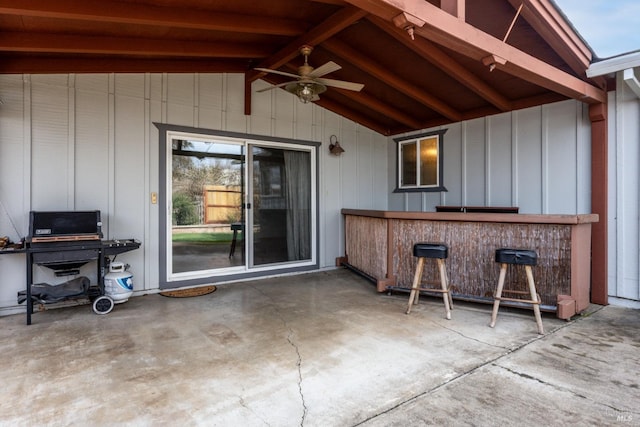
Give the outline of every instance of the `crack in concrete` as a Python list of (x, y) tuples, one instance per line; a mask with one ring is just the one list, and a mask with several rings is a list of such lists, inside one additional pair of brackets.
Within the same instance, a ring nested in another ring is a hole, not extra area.
[(283, 322), (288, 329), (289, 329), (289, 333), (286, 339), (295, 350), (297, 355), (297, 364), (296, 362), (298, 373), (298, 388), (303, 408), (303, 412), (300, 425), (301, 427), (304, 426), (304, 423), (308, 409), (306, 403), (303, 390), (302, 385), (303, 380), (301, 367), (302, 365), (302, 358), (299, 349), (297, 345), (291, 338), (294, 333), (293, 333), (292, 329), (288, 327), (287, 323), (283, 319)]
[(514, 370), (505, 366), (499, 365), (494, 363), (493, 365), (515, 375), (519, 376), (525, 379), (532, 380), (544, 385), (549, 386), (557, 390), (562, 391), (568, 392), (579, 398), (588, 399), (588, 397), (580, 394), (570, 389), (553, 384), (528, 374)]
[(306, 417), (308, 411), (302, 386), (303, 381), (302, 368), (302, 357), (298, 346), (292, 338), (295, 335), (293, 330), (276, 306), (273, 298), (254, 285), (251, 285), (251, 287), (270, 301), (275, 314), (281, 321), (288, 332), (286, 338), (288, 343), (295, 350), (297, 358), (296, 364), (298, 375), (298, 382), (297, 384), (299, 393), (301, 400), (303, 412), (301, 417), (300, 426), (303, 427)]
[(606, 403), (600, 402), (589, 398), (589, 397), (576, 392), (574, 390), (554, 384), (548, 382), (541, 379), (525, 373), (517, 371), (513, 369), (503, 366), (496, 364), (493, 365), (497, 367), (505, 370), (513, 374), (529, 380), (535, 381), (543, 385), (548, 386), (560, 391), (568, 392), (573, 395), (582, 399), (589, 400), (592, 404), (597, 405), (605, 406), (607, 408), (620, 414), (629, 414), (640, 415), (640, 413), (628, 410), (624, 410), (615, 407)]
[[(426, 396), (456, 381), (463, 379), (488, 365), (494, 365), (499, 366), (495, 363), (503, 358), (508, 356), (531, 344), (554, 334), (571, 325), (571, 322), (567, 322), (567, 324), (560, 326), (544, 335), (539, 335), (530, 340), (525, 342), (518, 346), (511, 349), (506, 348), (506, 352), (475, 367), (456, 376), (451, 378), (436, 386), (415, 395), (385, 410), (371, 416), (353, 425), (353, 427), (359, 426), (372, 420), (380, 416), (391, 412), (399, 408), (415, 401), (422, 397)], [(459, 333), (454, 330), (453, 332)]]
[(466, 335), (459, 331), (438, 322), (434, 321), (432, 322), (442, 328), (452, 332), (466, 339), (468, 339), (491, 347), (498, 348), (504, 350), (508, 350), (508, 347), (506, 347), (489, 343)]
[(266, 426), (270, 427), (270, 424), (257, 413), (247, 405), (243, 397), (242, 396), (238, 396), (239, 401), (240, 405), (251, 413), (263, 422)]

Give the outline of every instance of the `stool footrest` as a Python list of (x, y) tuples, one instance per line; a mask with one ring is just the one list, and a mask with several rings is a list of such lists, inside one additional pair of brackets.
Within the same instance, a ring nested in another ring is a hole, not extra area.
[(434, 285), (439, 286), (441, 285), (441, 281), (438, 281), (440, 280), (435, 281), (424, 280), (420, 282), (420, 285)]
[(450, 290), (445, 290), (434, 288), (428, 288), (420, 287), (418, 288), (411, 288), (411, 290), (414, 290), (431, 292), (446, 293), (450, 293)]
[(535, 301), (531, 300), (527, 300), (519, 298), (498, 297), (494, 297), (495, 300), (502, 301), (517, 302), (533, 304), (541, 304), (540, 300)]

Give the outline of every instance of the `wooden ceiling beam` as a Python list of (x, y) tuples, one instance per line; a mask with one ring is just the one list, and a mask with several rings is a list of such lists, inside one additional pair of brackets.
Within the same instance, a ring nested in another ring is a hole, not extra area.
[[(544, 94), (526, 98), (524, 98), (514, 101), (514, 111), (537, 106), (554, 103), (566, 100), (567, 98), (559, 94), (552, 92), (546, 92)], [(463, 120), (470, 120), (478, 118), (491, 116), (499, 113), (495, 108), (488, 106), (470, 110), (468, 110), (463, 113)]]
[(310, 0), (317, 3), (328, 4), (339, 6), (343, 7), (349, 5), (344, 1), (346, 0)]
[(246, 70), (246, 62), (241, 60), (182, 60), (134, 58), (126, 59), (121, 58), (84, 56), (62, 57), (15, 55), (4, 55), (0, 56), (0, 74), (17, 74), (74, 73), (159, 73), (167, 72), (174, 73), (229, 73), (234, 72), (241, 73)]
[(512, 105), (510, 101), (466, 68), (457, 62), (433, 43), (423, 38), (412, 40), (405, 31), (394, 26), (376, 17), (370, 17), (370, 21), (404, 45), (428, 61), (440, 68), (451, 77), (496, 107), (501, 111), (508, 111), (512, 109)]
[[(366, 16), (368, 13), (352, 6), (348, 6), (335, 13), (308, 32), (302, 35), (274, 54), (260, 63), (257, 67), (264, 68), (271, 68), (275, 69), (280, 67), (298, 56), (300, 48), (304, 45), (308, 45), (315, 46), (320, 44), (325, 40), (333, 36), (352, 24)], [(248, 73), (248, 80), (253, 81), (265, 75), (265, 73), (253, 70)]]
[(163, 39), (159, 40), (149, 39), (87, 36), (55, 34), (33, 33), (3, 32), (0, 37), (0, 51), (13, 52), (61, 53), (88, 54), (133, 55), (192, 57), (252, 58), (266, 57), (270, 52), (268, 47), (255, 44), (220, 42), (182, 41)]
[[(421, 122), (403, 112), (400, 111), (392, 107), (388, 102), (384, 102), (375, 97), (362, 92), (353, 91), (337, 88), (328, 87), (328, 90), (337, 92), (371, 110), (395, 120), (411, 128), (417, 129), (421, 127)], [(287, 71), (296, 72), (298, 68), (291, 66), (287, 66)], [(282, 82), (274, 83), (272, 84), (277, 84)]]
[(549, 104), (567, 100), (564, 96), (554, 92), (547, 92), (547, 93), (540, 95), (524, 98), (514, 101), (514, 109), (518, 110), (541, 105)]
[(414, 118), (392, 107), (391, 104), (382, 101), (377, 98), (362, 92), (357, 92), (336, 88), (329, 88), (328, 90), (338, 92), (352, 100), (372, 110), (381, 115), (388, 117), (405, 125), (413, 129), (418, 129), (422, 127), (422, 123)]
[(453, 121), (460, 121), (462, 117), (460, 113), (448, 104), (420, 88), (413, 85), (366, 56), (342, 42), (335, 39), (331, 39), (323, 42), (323, 47), (329, 50), (333, 53), (346, 59), (353, 65), (370, 75), (373, 76), (407, 96), (412, 98), (440, 114)]
[(342, 104), (333, 100), (328, 97), (320, 97), (322, 98), (314, 103), (341, 116), (345, 118), (353, 121), (371, 129), (383, 135), (388, 136), (392, 134), (392, 130), (383, 126), (378, 121), (346, 107)]
[(215, 12), (210, 12), (204, 9), (180, 8), (153, 6), (130, 2), (105, 2), (98, 0), (85, 0), (81, 1), (71, 0), (31, 0), (27, 1), (5, 0), (0, 0), (0, 14), (84, 21), (107, 22), (125, 24), (158, 26), (193, 29), (265, 34), (287, 36), (297, 36), (306, 31), (307, 24), (298, 20)]
[(448, 13), (452, 15), (463, 21), (467, 20), (466, 19), (465, 0), (441, 0), (441, 8)]
[(498, 62), (490, 64), (511, 75), (544, 88), (587, 103), (605, 103), (607, 96), (605, 91), (548, 64), (464, 22), (424, 0), (404, 0), (400, 2), (396, 0), (345, 0), (389, 22), (399, 14), (405, 13), (423, 22), (423, 26), (414, 28), (414, 33), (420, 36), (479, 61), (492, 55), (502, 60)]
[[(255, 66), (261, 68), (270, 68), (275, 69), (280, 67), (299, 55), (299, 49), (304, 45), (308, 45), (315, 46), (319, 44), (366, 16), (367, 12), (352, 6), (348, 6), (335, 13), (308, 32), (300, 36), (273, 55)], [(252, 69), (245, 73), (245, 115), (251, 115), (251, 94), (247, 91), (251, 86), (252, 82), (264, 76), (266, 73)]]
[(522, 16), (532, 27), (567, 63), (575, 71), (580, 75), (590, 65), (592, 58), (592, 53), (586, 44), (580, 38), (562, 16), (548, 0), (508, 0), (515, 10), (523, 4)]
[[(525, 6), (522, 11), (522, 16), (531, 26), (561, 57), (578, 76), (586, 76), (586, 71), (593, 59), (593, 54), (590, 48), (586, 43), (574, 30), (571, 25), (549, 0), (508, 0), (516, 10), (521, 4)], [(602, 88), (606, 83), (605, 79), (596, 79), (591, 79)]]

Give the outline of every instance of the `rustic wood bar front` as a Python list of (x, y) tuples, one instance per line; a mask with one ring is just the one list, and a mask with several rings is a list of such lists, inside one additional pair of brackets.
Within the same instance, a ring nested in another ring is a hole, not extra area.
[[(413, 245), (418, 242), (444, 242), (450, 247), (447, 267), (453, 298), (482, 302), (492, 302), (498, 278), (499, 266), (494, 259), (496, 249), (505, 247), (532, 249), (538, 253), (538, 263), (533, 269), (537, 290), (541, 297), (543, 310), (556, 312), (558, 317), (567, 319), (587, 308), (590, 302), (591, 262), (591, 224), (598, 221), (598, 214), (568, 215), (551, 215), (495, 213), (428, 212), (404, 212), (343, 209), (345, 228), (345, 256), (337, 259), (337, 264), (346, 266), (375, 281), (378, 292), (410, 289), (416, 262), (412, 254)], [(509, 272), (507, 280), (527, 286), (523, 272)]]

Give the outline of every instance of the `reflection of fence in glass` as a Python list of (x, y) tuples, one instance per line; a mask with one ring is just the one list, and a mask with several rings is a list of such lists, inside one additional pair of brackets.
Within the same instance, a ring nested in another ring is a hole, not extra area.
[(203, 192), (204, 202), (204, 224), (228, 223), (239, 222), (241, 218), (241, 213), (242, 195), (241, 186), (233, 185), (206, 185)]

